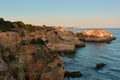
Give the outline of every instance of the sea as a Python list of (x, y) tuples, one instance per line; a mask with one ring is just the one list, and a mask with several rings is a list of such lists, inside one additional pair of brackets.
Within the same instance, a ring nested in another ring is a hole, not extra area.
[[(111, 33), (116, 37), (116, 40), (111, 41), (113, 42), (107, 43), (102, 42), (100, 43), (90, 42), (86, 42), (86, 47), (81, 47), (76, 49), (76, 53), (72, 54), (70, 53), (66, 54), (65, 53), (62, 57), (64, 65), (65, 70), (72, 71), (80, 71), (83, 75), (82, 77), (78, 78), (73, 78), (67, 79), (69, 78), (64, 78), (64, 80), (120, 80), (120, 28), (104, 28), (102, 29), (106, 30)], [(96, 70), (95, 67), (97, 63), (104, 63), (106, 64), (105, 67), (101, 68), (100, 70)], [(78, 31), (82, 31), (86, 29), (76, 28), (69, 28), (66, 30), (70, 30), (74, 32), (75, 34)]]

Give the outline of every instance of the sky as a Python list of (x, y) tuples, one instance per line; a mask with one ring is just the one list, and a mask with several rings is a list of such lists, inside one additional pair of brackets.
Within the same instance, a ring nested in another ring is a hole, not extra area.
[(91, 28), (105, 28), (103, 27), (112, 28), (120, 28), (120, 0), (0, 0), (0, 17), (4, 18), (5, 20), (14, 21), (22, 21), (27, 24), (40, 25), (56, 26), (69, 27), (74, 27)]

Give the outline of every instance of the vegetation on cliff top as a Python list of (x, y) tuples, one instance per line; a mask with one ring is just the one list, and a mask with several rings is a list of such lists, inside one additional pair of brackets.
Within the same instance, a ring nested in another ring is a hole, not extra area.
[(0, 18), (0, 31), (4, 32), (7, 31), (14, 31), (14, 29), (20, 28), (18, 29), (22, 28), (32, 30), (33, 30), (38, 26), (36, 26), (29, 24), (25, 24), (21, 21), (12, 22), (8, 21), (6, 21), (2, 18)]

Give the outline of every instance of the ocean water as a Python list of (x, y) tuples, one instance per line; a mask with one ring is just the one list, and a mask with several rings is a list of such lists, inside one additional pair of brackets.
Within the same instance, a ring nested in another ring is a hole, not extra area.
[[(65, 69), (71, 71), (81, 71), (82, 74), (83, 72), (83, 77), (79, 78), (70, 78), (70, 80), (120, 80), (120, 28), (108, 29), (108, 28), (104, 30), (106, 30), (113, 34), (113, 35), (117, 37), (117, 39), (108, 44), (109, 43), (91, 43), (87, 42), (86, 45), (86, 47), (78, 48), (75, 54), (67, 54), (64, 56), (62, 56), (64, 64)], [(102, 62), (106, 64), (105, 67), (99, 70), (94, 69), (97, 63), (101, 63)], [(84, 29), (80, 29), (72, 28), (72, 31), (75, 32), (83, 30)], [(68, 78), (63, 79), (66, 80), (68, 80)]]

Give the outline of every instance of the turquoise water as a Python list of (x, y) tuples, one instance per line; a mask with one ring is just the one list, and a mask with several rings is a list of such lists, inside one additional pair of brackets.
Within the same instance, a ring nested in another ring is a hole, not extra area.
[[(67, 55), (62, 57), (63, 59), (65, 69), (71, 71), (81, 71), (83, 73), (83, 77), (79, 78), (70, 78), (70, 80), (120, 80), (120, 29), (104, 29), (106, 30), (113, 34), (113, 35), (117, 37), (117, 39), (108, 44), (106, 43), (86, 43), (86, 47), (80, 48), (78, 48), (75, 54), (65, 54)], [(102, 62), (108, 65), (105, 66), (105, 67), (99, 70), (95, 70), (94, 68), (97, 63), (99, 63)], [(80, 29), (72, 29), (72, 31), (76, 32)], [(65, 80), (68, 80), (66, 77)], [(84, 30), (82, 29), (81, 29), (80, 30)]]

